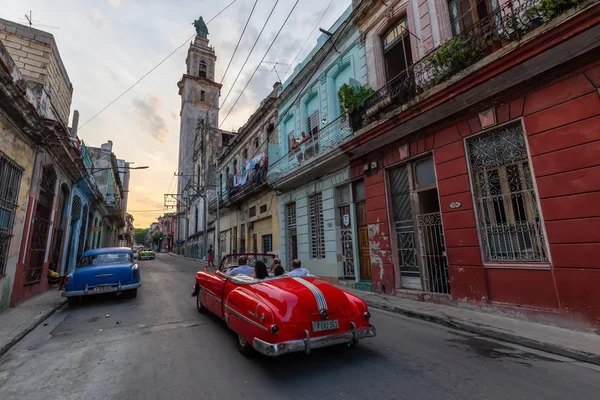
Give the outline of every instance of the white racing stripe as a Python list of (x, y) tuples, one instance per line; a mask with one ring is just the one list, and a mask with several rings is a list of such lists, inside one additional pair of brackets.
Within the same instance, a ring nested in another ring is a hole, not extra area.
[(306, 287), (311, 291), (314, 296), (318, 306), (320, 312), (322, 310), (327, 310), (327, 303), (323, 294), (320, 289), (310, 282), (302, 278), (298, 277), (293, 277), (294, 280), (300, 283)]

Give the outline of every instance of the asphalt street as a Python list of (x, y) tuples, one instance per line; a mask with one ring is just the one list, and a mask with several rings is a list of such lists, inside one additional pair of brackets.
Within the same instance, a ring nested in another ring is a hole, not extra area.
[(75, 307), (65, 306), (27, 336), (0, 359), (0, 399), (262, 399), (453, 399), (597, 399), (600, 392), (600, 367), (456, 331), (437, 325), (371, 309), (378, 336), (361, 342), (355, 349), (339, 348), (322, 349), (309, 355), (295, 354), (275, 359), (243, 357), (236, 348), (235, 337), (218, 318), (197, 314), (194, 298), (190, 297), (196, 271), (201, 264), (157, 253), (157, 260), (141, 261), (143, 286), (134, 300), (108, 297), (93, 299)]

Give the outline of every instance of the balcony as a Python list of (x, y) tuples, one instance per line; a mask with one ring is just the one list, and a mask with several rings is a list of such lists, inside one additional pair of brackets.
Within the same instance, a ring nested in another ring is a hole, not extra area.
[(520, 40), (528, 33), (568, 10), (588, 1), (580, 0), (550, 0), (542, 2), (541, 0), (508, 0), (497, 9), (454, 38), (437, 47), (406, 70), (386, 83), (382, 88), (366, 99), (362, 106), (350, 114), (350, 124), (355, 132), (381, 118), (386, 112), (405, 105), (434, 87), (446, 81), (481, 60), (511, 43)]
[(274, 162), (270, 167), (268, 174), (268, 181), (276, 186), (280, 186), (281, 181), (291, 178), (301, 178), (309, 168), (309, 166), (316, 167), (329, 156), (333, 157), (337, 154), (333, 151), (339, 148), (340, 144), (352, 136), (352, 131), (349, 126), (348, 119), (343, 119), (340, 117), (321, 128), (318, 132), (294, 149), (290, 149), (288, 153)]
[[(261, 166), (249, 171), (244, 179), (242, 176), (243, 182), (236, 180), (234, 182), (234, 176), (229, 178), (226, 183), (226, 187), (222, 190), (220, 202), (220, 207), (223, 209), (230, 207), (242, 201), (254, 193), (259, 189), (267, 184), (266, 178), (268, 170), (268, 161), (265, 157), (265, 163)], [(216, 211), (216, 199), (209, 202), (209, 213), (214, 214)]]

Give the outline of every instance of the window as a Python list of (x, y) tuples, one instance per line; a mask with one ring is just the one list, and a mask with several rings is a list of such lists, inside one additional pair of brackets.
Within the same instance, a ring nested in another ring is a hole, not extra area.
[(253, 206), (249, 208), (248, 213), (249, 217), (251, 218), (256, 216), (256, 206)]
[(318, 134), (319, 128), (319, 111), (317, 110), (311, 113), (308, 118), (308, 136), (315, 136)]
[(262, 236), (263, 250), (264, 253), (268, 253), (273, 251), (272, 244), (272, 235), (268, 234), (270, 235), (264, 235)]
[(258, 137), (254, 139), (254, 145), (256, 150), (260, 149), (259, 148), (259, 139)]
[(261, 205), (260, 208), (260, 213), (264, 213), (267, 212), (267, 205), (265, 204), (263, 205)]
[(453, 35), (456, 36), (471, 29), (478, 22), (486, 18), (489, 14), (497, 12), (499, 5), (498, 0), (449, 0), (448, 3), (449, 16)]
[(309, 197), (310, 217), (311, 241), (311, 254), (312, 258), (325, 258), (325, 250), (324, 227), (323, 215), (322, 196), (320, 192)]
[(294, 140), (293, 139), (295, 138), (294, 134), (294, 130), (293, 130), (288, 133), (288, 147), (290, 150), (294, 148), (294, 143), (293, 145)]
[(405, 15), (382, 37), (385, 63), (387, 71), (387, 77), (388, 81), (392, 79), (407, 70), (412, 64), (412, 52), (410, 40), (410, 35), (408, 32), (408, 26), (407, 17)]
[(199, 76), (202, 77), (206, 77), (207, 75), (207, 66), (206, 62), (202, 61), (200, 61), (199, 66)]
[(522, 126), (519, 123), (474, 137), (467, 141), (470, 166), (480, 232), (485, 262), (546, 262), (548, 258), (540, 218), (540, 213), (534, 188)]
[(354, 202), (360, 202), (365, 200), (365, 193), (364, 180), (359, 180), (355, 181), (352, 183), (353, 189), (353, 198)]
[(237, 159), (234, 159), (233, 162), (233, 173), (234, 175), (237, 174)]
[(205, 102), (205, 92), (206, 91), (202, 90), (200, 92), (200, 100), (201, 102)]
[(248, 149), (244, 149), (242, 155), (244, 161), (247, 161), (248, 157)]
[(428, 158), (417, 162), (414, 167), (415, 173), (415, 182), (417, 187), (422, 186), (430, 185), (436, 183), (435, 172), (432, 158)]
[(0, 277), (6, 274), (6, 267), (14, 220), (23, 169), (0, 151)]
[(337, 198), (338, 205), (344, 205), (350, 203), (351, 199), (350, 194), (350, 186), (346, 184), (346, 185), (338, 187), (337, 190), (338, 200)]

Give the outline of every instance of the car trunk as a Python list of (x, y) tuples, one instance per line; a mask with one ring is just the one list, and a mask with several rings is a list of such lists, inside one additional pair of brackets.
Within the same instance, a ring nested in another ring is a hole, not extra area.
[(122, 285), (128, 284), (133, 279), (132, 274), (132, 268), (135, 263), (127, 263), (129, 264), (111, 265), (100, 265), (83, 267), (77, 268), (73, 275), (73, 290), (84, 290), (87, 283), (89, 287), (92, 287), (102, 285), (118, 285), (119, 283)]
[(287, 279), (278, 279), (263, 283), (255, 286), (256, 294), (268, 301), (282, 320), (293, 321), (303, 323), (322, 320), (320, 313), (322, 308), (326, 309), (329, 319), (334, 319), (351, 316), (355, 311), (354, 307), (348, 299), (343, 291), (332, 285), (314, 278), (291, 278)]

